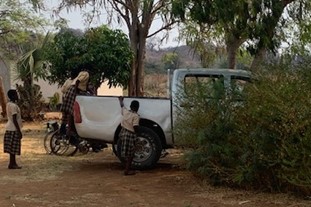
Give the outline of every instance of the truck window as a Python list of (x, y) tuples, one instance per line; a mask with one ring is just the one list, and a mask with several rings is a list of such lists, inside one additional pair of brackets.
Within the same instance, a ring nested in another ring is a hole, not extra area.
[(250, 82), (251, 82), (249, 77), (235, 76), (231, 76), (231, 91), (235, 99), (239, 100), (243, 100), (243, 93), (242, 93), (245, 86)]
[(220, 75), (206, 75), (190, 74), (185, 76), (184, 81), (184, 89), (187, 96), (193, 96), (200, 95), (205, 96), (209, 98), (216, 98), (216, 96), (221, 96), (224, 92), (224, 77)]

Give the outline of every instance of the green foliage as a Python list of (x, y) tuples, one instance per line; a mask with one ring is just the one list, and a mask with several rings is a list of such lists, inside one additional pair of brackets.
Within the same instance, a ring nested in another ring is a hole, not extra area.
[(175, 131), (179, 144), (190, 149), (185, 158), (189, 169), (209, 180), (212, 184), (218, 184), (273, 191), (289, 191), (309, 194), (311, 190), (311, 143), (310, 139), (311, 131), (310, 122), (311, 110), (310, 106), (311, 94), (307, 92), (311, 90), (311, 79), (310, 66), (288, 64), (288, 69), (273, 67), (263, 73), (254, 75), (254, 82), (246, 85), (244, 89), (242, 99), (237, 99), (235, 92), (225, 98), (215, 99), (206, 98), (208, 94), (203, 90), (195, 96), (181, 96), (183, 101), (187, 100), (191, 103), (189, 108), (185, 107), (179, 112)]
[[(200, 138), (205, 131), (206, 127), (212, 123), (218, 115), (222, 107), (222, 103), (217, 100), (224, 96), (224, 89), (222, 85), (213, 84), (211, 88), (208, 83), (199, 84), (195, 83), (191, 83), (186, 86), (184, 90), (180, 89), (180, 95), (179, 93), (174, 101), (175, 106), (181, 105), (182, 107), (177, 107), (178, 110), (176, 111), (177, 117), (177, 121), (174, 132), (178, 136), (177, 144), (196, 149), (199, 147), (202, 140), (200, 139), (192, 139), (196, 137)], [(206, 113), (206, 110), (212, 112), (205, 116), (201, 115)]]
[(17, 88), (16, 88), (19, 94), (19, 99), (18, 104), (21, 110), (21, 114), (23, 119), (28, 121), (32, 121), (35, 119), (40, 118), (40, 112), (43, 106), (44, 102), (43, 98), (42, 93), (40, 90), (40, 86), (35, 84), (33, 85), (16, 85)]
[(38, 116), (38, 113), (41, 109), (42, 105), (41, 101), (42, 95), (40, 91), (40, 87), (34, 84), (34, 80), (44, 79), (46, 75), (47, 65), (42, 55), (42, 51), (46, 45), (49, 38), (49, 34), (47, 34), (44, 39), (40, 42), (40, 38), (33, 38), (37, 41), (33, 41), (38, 44), (31, 43), (23, 45), (30, 50), (24, 51), (23, 55), (19, 58), (17, 62), (16, 69), (17, 79), (20, 79), (23, 83), (23, 85), (18, 86), (21, 97), (21, 103), (24, 119), (32, 120)]
[(47, 78), (52, 82), (62, 84), (70, 76), (70, 72), (72, 69), (83, 68), (88, 70), (90, 74), (90, 79), (96, 88), (99, 87), (104, 78), (108, 79), (110, 85), (116, 86), (118, 85), (126, 87), (130, 76), (130, 66), (132, 59), (132, 52), (129, 46), (129, 41), (124, 33), (119, 30), (111, 30), (105, 26), (101, 26), (101, 27), (89, 29), (85, 33), (78, 31), (67, 29), (63, 29), (55, 36), (54, 41), (50, 43), (49, 48), (45, 52), (46, 57), (51, 64), (50, 76)]
[(44, 51), (48, 41), (50, 37), (50, 33), (47, 33), (44, 38), (40, 35), (41, 34), (37, 35), (32, 34), (32, 42), (21, 44), (21, 50), (23, 53), (21, 56), (17, 61), (15, 71), (17, 75), (16, 79), (20, 79), (21, 80), (26, 84), (33, 84), (34, 80), (38, 81), (40, 79), (45, 79), (47, 74), (48, 67), (48, 63), (46, 61), (43, 56), (43, 51)]
[[(310, 135), (311, 131), (310, 124), (310, 118), (311, 114), (310, 105), (311, 96), (303, 91), (310, 91), (311, 87), (310, 82), (310, 69), (309, 67), (302, 71), (282, 70), (273, 71), (261, 74), (254, 86), (247, 88), (248, 98), (243, 108), (239, 113), (239, 119), (236, 120), (238, 128), (244, 135), (241, 144), (242, 147), (250, 150), (249, 155), (244, 154), (244, 160), (243, 164), (252, 170), (249, 174), (252, 182), (275, 190), (296, 189), (310, 193), (311, 179), (310, 173), (311, 169), (311, 161), (310, 157), (311, 149)], [(237, 175), (241, 176), (241, 171), (236, 171)]]
[[(229, 68), (234, 66), (234, 57), (237, 53), (239, 48), (245, 43), (249, 52), (252, 56), (259, 55), (264, 51), (276, 53), (285, 41), (291, 46), (291, 50), (295, 53), (303, 51), (310, 51), (310, 40), (311, 2), (308, 0), (299, 0), (287, 1), (283, 0), (273, 1), (263, 1), (251, 0), (247, 1), (235, 0), (216, 0), (212, 1), (198, 0), (173, 0), (172, 5), (173, 5), (172, 12), (175, 17), (181, 19), (186, 25), (181, 34), (187, 41), (190, 45), (194, 45), (203, 56), (208, 59), (203, 59), (203, 65), (207, 65), (214, 54), (208, 54), (207, 46), (217, 42), (225, 42), (227, 48)], [(195, 44), (199, 42), (206, 44)]]
[(165, 73), (163, 74), (167, 73), (167, 71), (163, 69), (163, 65), (159, 62), (161, 61), (157, 62), (154, 62), (156, 61), (152, 62), (147, 60), (145, 63), (145, 70), (146, 74), (159, 73), (163, 73), (161, 74)]
[(79, 30), (62, 29), (59, 33), (56, 34), (53, 41), (49, 42), (44, 53), (45, 58), (51, 64), (50, 71), (51, 75), (47, 78), (53, 83), (57, 83), (62, 84), (70, 77), (70, 71), (77, 66), (81, 64), (79, 59), (81, 48), (83, 48), (82, 43), (83, 33)]
[(173, 52), (171, 53), (167, 53), (164, 55), (162, 57), (161, 61), (163, 62), (165, 70), (166, 69), (177, 69), (179, 67), (180, 63), (179, 57), (177, 53)]
[(292, 54), (296, 54), (303, 55), (310, 52), (311, 34), (310, 36), (311, 28), (311, 1), (307, 0), (296, 0), (289, 5), (287, 9), (287, 15), (282, 18), (281, 22), (287, 22), (282, 25), (282, 29), (283, 33), (281, 33), (282, 37), (288, 37), (284, 40), (289, 46), (284, 52), (291, 52)]
[[(128, 94), (132, 96), (144, 96), (144, 64), (146, 48), (146, 39), (156, 35), (160, 32), (169, 31), (176, 22), (175, 18), (171, 18), (170, 12), (171, 8), (171, 1), (165, 0), (154, 1), (146, 0), (141, 1), (133, 0), (124, 1), (104, 0), (90, 0), (86, 1), (72, 0), (62, 0), (59, 7), (59, 10), (63, 8), (78, 7), (81, 9), (92, 7), (91, 11), (86, 14), (88, 22), (91, 22), (96, 14), (101, 14), (103, 8), (107, 13), (107, 22), (111, 23), (116, 13), (117, 15), (117, 23), (123, 23), (127, 26), (129, 39), (130, 39), (130, 45), (133, 52), (130, 81), (128, 81), (129, 88), (128, 89)], [(156, 30), (150, 30), (153, 21), (160, 17), (163, 24), (154, 28)]]
[(56, 91), (52, 97), (48, 97), (49, 99), (49, 106), (52, 111), (56, 111), (57, 109), (58, 104), (60, 104), (60, 94), (57, 92)]
[(19, 54), (20, 44), (31, 41), (29, 38), (30, 31), (35, 32), (42, 31), (42, 27), (48, 24), (46, 20), (38, 15), (35, 15), (35, 10), (31, 6), (37, 4), (38, 1), (33, 1), (32, 4), (15, 0), (2, 0), (0, 3), (1, 12), (0, 10), (0, 32), (1, 40), (0, 38), (1, 46), (0, 51), (6, 59), (15, 59)]
[[(234, 0), (201, 1), (175, 0), (177, 1), (173, 1), (173, 8), (172, 12), (175, 17), (182, 19), (186, 26), (181, 35), (186, 39), (188, 44), (193, 46), (200, 53), (202, 60), (202, 64), (206, 66), (210, 65), (211, 61), (216, 58), (214, 54), (209, 51), (218, 49), (217, 46), (224, 46), (220, 43), (225, 43), (228, 50), (233, 49), (235, 54), (242, 44), (250, 35), (252, 30), (250, 24), (253, 23), (254, 15), (251, 14), (251, 9), (252, 3), (244, 1)], [(214, 46), (217, 41), (218, 45)], [(231, 62), (230, 58), (227, 62)]]
[(225, 99), (225, 92), (223, 86), (217, 84), (213, 85), (212, 90), (208, 90), (207, 85), (193, 85), (196, 89), (180, 96), (178, 102), (182, 101), (184, 107), (178, 111), (177, 122), (174, 133), (176, 133), (177, 140), (177, 144), (190, 149), (189, 153), (186, 153), (187, 167), (202, 176), (210, 179), (213, 184), (228, 183), (228, 177), (236, 160), (237, 153), (234, 147), (235, 141), (231, 135), (234, 130), (234, 114), (232, 109), (236, 102), (229, 99)]
[(82, 57), (86, 62), (91, 61), (90, 64), (92, 69), (91, 71), (91, 80), (94, 80), (95, 86), (99, 86), (98, 84), (102, 79), (108, 79), (108, 84), (111, 86), (120, 86), (127, 87), (130, 76), (130, 71), (133, 55), (129, 45), (129, 41), (126, 35), (120, 30), (111, 30), (105, 26), (99, 27), (88, 30), (85, 34), (85, 39), (87, 47), (86, 52)]

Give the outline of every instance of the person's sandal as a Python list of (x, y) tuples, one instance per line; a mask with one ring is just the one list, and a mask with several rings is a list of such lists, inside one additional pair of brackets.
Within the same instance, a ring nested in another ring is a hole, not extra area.
[(9, 164), (8, 169), (21, 169), (23, 168), (17, 165), (10, 166)]
[(131, 175), (135, 175), (137, 173), (134, 171), (125, 171), (124, 174), (126, 176)]

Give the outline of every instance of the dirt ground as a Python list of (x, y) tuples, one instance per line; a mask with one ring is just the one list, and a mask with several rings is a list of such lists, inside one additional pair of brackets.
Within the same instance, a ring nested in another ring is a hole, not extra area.
[[(177, 150), (169, 150), (170, 154), (161, 160), (155, 169), (137, 172), (135, 176), (123, 176), (122, 167), (110, 148), (98, 153), (89, 153), (85, 155), (78, 154), (72, 157), (64, 157), (46, 154), (43, 145), (43, 139), (45, 131), (45, 123), (25, 123), (23, 129), (24, 137), (22, 141), (22, 155), (18, 157), (17, 161), (23, 168), (19, 170), (7, 170), (8, 155), (0, 152), (0, 207), (58, 207), (62, 206), (71, 207), (164, 207), (233, 207), (237, 206), (246, 207), (304, 207), (311, 206), (311, 201), (303, 200), (287, 194), (268, 194), (213, 187), (203, 183), (181, 167), (181, 152)], [(0, 146), (3, 150), (3, 142), (4, 124), (0, 123)]]

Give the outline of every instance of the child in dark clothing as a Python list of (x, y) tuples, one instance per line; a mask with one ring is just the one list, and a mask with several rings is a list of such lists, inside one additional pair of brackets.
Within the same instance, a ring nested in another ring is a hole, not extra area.
[(121, 157), (125, 158), (126, 162), (125, 166), (124, 175), (133, 175), (136, 173), (135, 172), (131, 170), (131, 165), (134, 157), (135, 149), (135, 140), (136, 140), (139, 127), (139, 116), (137, 112), (139, 108), (139, 102), (135, 100), (132, 101), (130, 107), (131, 110), (125, 109), (123, 101), (123, 97), (119, 97), (119, 100), (121, 108), (121, 113), (123, 117), (121, 124), (122, 128), (119, 137), (121, 140), (122, 145), (121, 148)]
[(86, 94), (87, 89), (87, 85), (89, 81), (89, 73), (85, 71), (81, 71), (78, 75), (72, 82), (70, 86), (64, 95), (63, 103), (61, 107), (62, 117), (62, 122), (60, 130), (60, 133), (64, 135), (67, 134), (66, 129), (66, 124), (68, 124), (68, 132), (72, 132), (71, 133), (75, 132), (74, 122), (73, 119), (74, 109), (74, 105), (75, 99), (78, 94)]
[(16, 160), (16, 155), (20, 155), (21, 153), (21, 144), (22, 134), (21, 130), (22, 126), (21, 112), (20, 109), (16, 103), (18, 100), (18, 95), (16, 90), (14, 90), (10, 89), (7, 94), (9, 99), (9, 101), (6, 106), (7, 116), (8, 120), (6, 126), (5, 125), (6, 129), (4, 136), (4, 140), (3, 144), (4, 148), (4, 153), (8, 153), (10, 155), (9, 159), (10, 158), (9, 162), (8, 169), (21, 169), (21, 167), (17, 165)]

